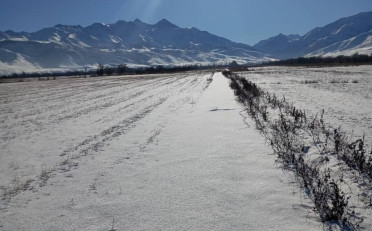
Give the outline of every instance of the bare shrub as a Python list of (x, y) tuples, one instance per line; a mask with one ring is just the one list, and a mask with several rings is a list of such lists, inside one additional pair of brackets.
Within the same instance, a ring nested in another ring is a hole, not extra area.
[(39, 185), (40, 187), (45, 186), (47, 182), (51, 176), (51, 175), (54, 171), (54, 169), (52, 168), (45, 168), (44, 170), (43, 168), (39, 176)]
[[(300, 131), (306, 131), (313, 137), (314, 143), (322, 145), (324, 151), (328, 148), (328, 143), (332, 141), (330, 129), (326, 127), (323, 116), (324, 109), (319, 117), (315, 116), (309, 119), (304, 111), (297, 109), (286, 101), (285, 97), (279, 99), (274, 95), (264, 92), (253, 83), (229, 71), (224, 71), (223, 74), (230, 79), (230, 86), (233, 90), (239, 101), (245, 106), (248, 113), (254, 120), (258, 129), (268, 140), (278, 157), (278, 161), (282, 164), (284, 168), (292, 170), (295, 174), (299, 184), (308, 192), (315, 205), (314, 209), (320, 216), (324, 222), (335, 221), (344, 226), (352, 226), (346, 215), (348, 200), (340, 189), (336, 181), (330, 179), (330, 170), (326, 168), (322, 171), (317, 167), (306, 163), (303, 157), (304, 144), (299, 138)], [(333, 134), (334, 150), (335, 153), (344, 153), (347, 147), (346, 136), (336, 129)], [(361, 140), (352, 147), (357, 151), (353, 154), (360, 157), (359, 163), (354, 163), (364, 168), (369, 165), (363, 160), (364, 153)], [(279, 111), (278, 117), (275, 119), (268, 118), (268, 108)]]
[(9, 199), (14, 196), (22, 192), (27, 190), (32, 189), (32, 184), (33, 180), (29, 179), (23, 182), (21, 182), (17, 177), (13, 180), (13, 184), (12, 185), (8, 187), (3, 189), (2, 196), (3, 199)]
[(316, 84), (320, 81), (316, 80), (304, 80), (306, 81), (301, 81), (302, 84)]

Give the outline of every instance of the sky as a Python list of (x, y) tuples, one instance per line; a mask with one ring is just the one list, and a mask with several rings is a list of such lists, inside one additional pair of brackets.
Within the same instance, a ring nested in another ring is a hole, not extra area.
[(372, 0), (0, 0), (0, 31), (8, 30), (34, 32), (43, 28), (53, 26), (57, 24), (87, 26), (96, 22), (113, 23), (119, 20), (132, 21), (138, 19), (150, 24), (154, 24), (161, 19), (165, 18), (180, 27), (195, 27), (237, 42), (253, 45), (259, 41), (276, 35), (280, 33), (289, 34), (303, 34), (316, 27), (323, 26), (340, 18), (353, 15), (361, 12), (372, 11)]

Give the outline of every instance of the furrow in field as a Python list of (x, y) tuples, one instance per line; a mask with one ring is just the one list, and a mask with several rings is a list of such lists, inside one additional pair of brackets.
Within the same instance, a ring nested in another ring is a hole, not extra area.
[[(56, 98), (55, 104), (61, 107), (50, 107), (37, 116), (31, 118), (25, 113), (19, 115), (19, 120), (14, 122), (10, 125), (2, 122), (1, 143), (2, 149), (6, 150), (1, 157), (3, 161), (0, 164), (1, 174), (7, 177), (0, 181), (0, 185), (5, 185), (16, 177), (20, 180), (29, 178), (30, 175), (39, 174), (40, 169), (51, 168), (59, 166), (61, 161), (66, 158), (75, 157), (88, 154), (97, 150), (112, 140), (128, 131), (160, 105), (170, 98), (178, 96), (180, 92), (200, 86), (204, 79), (195, 76), (179, 75), (175, 77), (167, 76), (152, 78), (143, 78), (126, 85), (114, 87), (110, 85), (105, 88), (87, 91), (82, 97), (86, 99), (86, 103), (73, 102), (74, 95), (73, 90), (67, 94), (69, 99), (68, 104), (64, 98)], [(24, 102), (14, 102), (15, 109), (25, 106)], [(32, 107), (43, 107), (43, 103), (41, 102)], [(49, 94), (46, 90), (44, 93)], [(43, 98), (40, 94), (38, 97)]]
[[(3, 130), (10, 130), (14, 127), (25, 126), (28, 132), (32, 132), (42, 130), (42, 126), (47, 126), (54, 123), (59, 123), (66, 119), (76, 118), (82, 115), (93, 113), (98, 110), (117, 105), (137, 96), (142, 95), (138, 88), (145, 89), (141, 93), (152, 88), (157, 88), (170, 83), (176, 80), (169, 80), (165, 79), (157, 82), (152, 81), (149, 83), (143, 83), (143, 85), (125, 87), (127, 88), (114, 91), (103, 91), (105, 94), (100, 93), (100, 98), (97, 100), (88, 98), (96, 98), (93, 96), (89, 97), (89, 91), (86, 95), (87, 99), (79, 99), (79, 101), (75, 103), (71, 102), (63, 102), (53, 101), (53, 107), (45, 106), (45, 102), (43, 102), (33, 106), (38, 112), (29, 112), (29, 116), (18, 112), (16, 115), (19, 119), (13, 120), (9, 119), (2, 122), (0, 126)], [(9, 135), (2, 135), (3, 140), (16, 135), (17, 134)], [(98, 90), (94, 92), (103, 92)], [(133, 95), (127, 94), (133, 92)]]
[[(51, 94), (46, 96), (41, 93), (36, 97), (30, 97), (26, 89), (22, 90), (24, 98), (20, 100), (16, 99), (15, 98), (11, 105), (11, 109), (15, 107), (21, 109), (16, 113), (22, 115), (22, 117), (27, 116), (31, 116), (46, 112), (52, 110), (60, 108), (65, 108), (71, 106), (75, 106), (79, 107), (83, 105), (89, 104), (90, 101), (94, 101), (96, 99), (108, 97), (127, 90), (131, 87), (135, 87), (144, 84), (134, 82), (135, 85), (131, 84), (126, 84), (125, 80), (123, 82), (118, 82), (118, 85), (108, 85), (104, 87), (98, 87), (94, 85), (84, 88), (78, 90), (71, 88), (67, 88), (60, 92), (59, 93), (59, 89), (53, 88), (49, 89), (48, 94)], [(6, 111), (7, 105), (2, 104), (3, 111)], [(22, 103), (22, 105), (17, 105), (17, 102)], [(19, 89), (11, 89), (16, 91)], [(149, 84), (155, 81), (151, 81)]]
[[(87, 152), (92, 150), (96, 151), (100, 147), (106, 142), (124, 133), (131, 128), (132, 128), (136, 125), (134, 123), (142, 119), (152, 111), (163, 103), (170, 98), (174, 98), (174, 97), (177, 92), (181, 92), (187, 89), (194, 88), (196, 84), (202, 81), (194, 81), (202, 78), (195, 79), (188, 78), (183, 80), (179, 80), (172, 86), (167, 86), (161, 89), (153, 89), (151, 94), (137, 101), (130, 104), (126, 104), (124, 107), (120, 107), (115, 111), (108, 113), (104, 113), (108, 116), (116, 117), (116, 114), (119, 118), (123, 118), (123, 116), (119, 117), (119, 115), (124, 115), (125, 119), (104, 130), (99, 134), (89, 138), (83, 141), (79, 144), (63, 152), (62, 155), (63, 156), (69, 153), (75, 153), (72, 155), (76, 156), (85, 155), (89, 153)], [(105, 123), (110, 122), (110, 118), (104, 119), (102, 118), (97, 121)], [(73, 152), (79, 149), (78, 154)], [(155, 97), (155, 102), (153, 100)]]

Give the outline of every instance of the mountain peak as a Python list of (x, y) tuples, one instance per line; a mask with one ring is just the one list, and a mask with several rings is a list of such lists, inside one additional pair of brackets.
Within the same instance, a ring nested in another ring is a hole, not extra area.
[(162, 19), (155, 24), (156, 26), (163, 27), (178, 27), (167, 20), (167, 19), (164, 18)]
[(137, 23), (144, 23), (139, 19), (137, 18), (132, 22)]
[(94, 23), (84, 28), (88, 29), (92, 29), (96, 30), (104, 28), (108, 28), (110, 26), (104, 23)]

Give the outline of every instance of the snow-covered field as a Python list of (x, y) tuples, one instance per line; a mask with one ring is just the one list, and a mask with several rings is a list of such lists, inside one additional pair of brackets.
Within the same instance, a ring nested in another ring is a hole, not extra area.
[(341, 127), (341, 129), (347, 131), (352, 139), (360, 138), (365, 135), (366, 145), (372, 145), (372, 66), (366, 66), (337, 67), (319, 68), (293, 67), (278, 67), (250, 68), (250, 71), (241, 73), (244, 76), (255, 83), (264, 90), (275, 94), (280, 98), (285, 97), (288, 102), (292, 102), (295, 107), (306, 110), (309, 115), (318, 113), (319, 117), (324, 108), (324, 115), (325, 121), (335, 128)]
[(275, 157), (262, 136), (257, 132), (236, 101), (227, 79), (219, 73), (214, 74), (211, 84), (211, 73), (190, 72), (185, 74), (75, 79), (63, 79), (4, 84), (0, 84), (0, 146), (0, 183), (3, 193), (0, 203), (0, 230), (127, 230), (323, 230), (323, 225), (316, 214), (312, 212), (311, 203), (299, 190), (291, 177), (275, 165)]
[[(263, 134), (278, 152), (279, 159), (281, 159), (284, 166), (297, 173), (299, 183), (305, 189), (310, 190), (310, 196), (316, 204), (316, 197), (314, 193), (321, 195), (322, 191), (316, 191), (320, 185), (327, 185), (329, 181), (333, 185), (338, 185), (340, 195), (347, 197), (343, 218), (352, 224), (355, 229), (364, 229), (371, 230), (372, 224), (372, 153), (371, 149), (372, 139), (372, 103), (371, 96), (372, 90), (372, 66), (361, 66), (357, 67), (308, 68), (300, 67), (276, 67), (252, 68), (248, 71), (239, 73), (239, 75), (227, 74), (232, 80), (241, 81), (231, 87), (244, 86), (243, 82), (238, 78), (255, 83), (267, 93), (261, 93), (255, 100), (249, 101), (240, 100), (247, 105), (247, 112), (255, 110), (251, 117), (255, 118), (255, 122), (251, 121), (252, 126), (258, 124)], [(308, 177), (313, 172), (318, 172), (314, 177), (316, 184), (308, 184)], [(274, 96), (281, 102), (281, 107), (269, 102)], [(306, 117), (301, 117), (297, 110), (306, 111)], [(322, 180), (319, 174), (327, 174), (327, 180)], [(286, 155), (292, 155), (293, 159), (289, 161), (285, 159)], [(239, 94), (244, 99), (248, 99), (241, 90)], [(344, 149), (340, 152), (339, 143), (344, 145)], [(285, 151), (283, 144), (291, 147)], [(332, 206), (332, 208), (341, 208), (341, 206)], [(259, 107), (253, 107), (255, 103)], [(341, 130), (342, 139), (339, 135)], [(360, 145), (355, 149), (356, 144)], [(300, 121), (300, 117), (305, 119)], [(243, 89), (251, 89), (247, 87)]]

